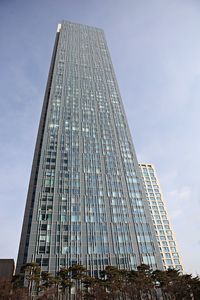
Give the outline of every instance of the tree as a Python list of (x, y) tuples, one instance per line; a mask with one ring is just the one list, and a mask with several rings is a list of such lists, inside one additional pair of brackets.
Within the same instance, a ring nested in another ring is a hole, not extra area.
[(98, 288), (99, 290), (99, 286), (97, 285), (98, 279), (92, 277), (87, 275), (86, 274), (82, 280), (83, 288), (82, 286), (82, 291), (81, 295), (83, 299), (87, 299), (88, 300), (92, 299), (96, 299), (96, 292)]
[(50, 288), (53, 284), (54, 282), (52, 274), (46, 271), (42, 271), (40, 275), (41, 276), (40, 281), (41, 281), (40, 286), (40, 288), (45, 289), (46, 289)]
[(152, 277), (152, 271), (148, 265), (143, 264), (137, 267), (137, 271), (133, 270), (129, 271), (128, 276), (127, 290), (128, 296), (132, 299), (156, 299), (156, 295), (154, 287), (154, 285)]
[(158, 270), (156, 270), (152, 272), (152, 277), (156, 291), (159, 296), (160, 292), (164, 300), (167, 299), (167, 293), (168, 289), (169, 279), (167, 275), (166, 271)]
[[(170, 300), (200, 300), (200, 280), (198, 276), (193, 278), (191, 274), (182, 274), (178, 271), (173, 269), (169, 269), (165, 271), (158, 270), (152, 271), (149, 266), (143, 264), (138, 266), (137, 270), (127, 270), (119, 269), (114, 266), (108, 266), (101, 272), (99, 278), (89, 276), (85, 267), (81, 265), (74, 265), (68, 268), (61, 268), (55, 277), (50, 273), (45, 271), (41, 271), (40, 267), (35, 263), (28, 263), (22, 267), (23, 273), (13, 276), (13, 281), (0, 281), (0, 300), (46, 300), (44, 299), (55, 300), (79, 299), (86, 300), (120, 300), (153, 300), (157, 299)], [(72, 296), (72, 287), (74, 287), (74, 293)]]
[(189, 282), (191, 289), (191, 294), (194, 300), (196, 300), (200, 299), (200, 278), (197, 276), (193, 278), (190, 278)]
[(56, 280), (56, 281), (59, 285), (61, 290), (62, 296), (62, 297), (66, 296), (65, 297), (71, 293), (71, 288), (73, 284), (70, 277), (70, 272), (69, 268), (61, 268), (57, 275)]
[(0, 280), (0, 300), (28, 300), (28, 292), (27, 288), (19, 286), (13, 286), (13, 281), (9, 280)]
[(79, 264), (76, 264), (69, 267), (70, 274), (72, 279), (72, 281), (74, 284), (76, 295), (81, 294), (83, 279), (84, 281), (87, 271), (85, 267)]
[(27, 281), (27, 283), (29, 294), (30, 295), (32, 295), (34, 289), (34, 293), (35, 291), (37, 296), (39, 292), (40, 278), (41, 268), (39, 267), (37, 263), (33, 262), (30, 263), (28, 263), (23, 266), (22, 265), (21, 271), (24, 275), (25, 283), (25, 285)]
[(101, 282), (101, 289), (104, 290), (104, 294), (105, 294), (107, 298), (105, 299), (116, 299), (122, 297), (123, 299), (126, 295), (128, 291), (128, 277), (129, 271), (122, 269), (118, 269), (117, 267), (111, 266), (107, 266), (104, 271), (101, 272), (102, 281)]

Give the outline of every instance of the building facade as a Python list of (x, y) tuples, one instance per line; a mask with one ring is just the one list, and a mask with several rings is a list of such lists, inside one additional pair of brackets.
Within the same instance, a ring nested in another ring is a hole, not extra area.
[(15, 266), (14, 259), (0, 259), (0, 280), (12, 280), (12, 277), (14, 273)]
[(162, 268), (162, 262), (149, 209), (141, 179), (140, 172), (111, 60), (103, 31), (100, 29), (64, 21), (58, 27), (49, 74), (39, 128), (33, 162), (22, 231), (17, 266), (17, 273), (25, 262), (35, 261), (40, 264), (45, 271), (56, 272), (62, 266), (69, 266), (73, 264), (83, 264), (89, 269), (92, 275), (98, 275), (98, 271), (102, 269), (107, 265), (116, 265), (122, 268), (135, 268), (142, 263), (148, 264), (153, 268)]
[(177, 245), (168, 214), (165, 202), (154, 166), (151, 164), (144, 164), (139, 164), (142, 174), (147, 197), (150, 210), (152, 218), (156, 232), (156, 235), (162, 257), (163, 264), (165, 269), (172, 268), (183, 271), (183, 267), (181, 262), (180, 255), (177, 248)]

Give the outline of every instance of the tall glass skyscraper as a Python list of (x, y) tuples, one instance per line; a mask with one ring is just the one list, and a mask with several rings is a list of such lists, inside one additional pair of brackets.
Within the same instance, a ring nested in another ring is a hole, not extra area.
[(148, 264), (153, 268), (163, 268), (161, 257), (156, 239), (138, 164), (113, 68), (103, 31), (100, 29), (64, 21), (58, 27), (58, 29), (49, 74), (37, 139), (29, 187), (17, 264), (17, 273), (25, 262), (35, 261), (40, 264), (43, 270), (47, 270), (54, 273), (62, 266), (69, 266), (77, 263), (85, 265), (94, 276), (107, 265), (114, 265), (128, 269), (135, 268), (142, 263)]

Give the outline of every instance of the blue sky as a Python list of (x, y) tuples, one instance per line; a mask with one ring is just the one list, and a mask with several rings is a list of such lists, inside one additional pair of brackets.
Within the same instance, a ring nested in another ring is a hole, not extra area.
[(16, 258), (18, 248), (24, 210), (33, 154), (39, 120), (57, 24), (63, 19), (103, 28), (106, 34), (108, 43), (139, 161), (153, 163), (156, 168), (171, 218), (186, 271), (200, 274), (200, 174), (200, 141), (199, 137), (200, 121), (200, 4), (199, 0), (139, 0), (72, 0), (37, 0), (33, 1), (21, 0), (0, 0), (0, 92), (0, 202), (0, 258)]

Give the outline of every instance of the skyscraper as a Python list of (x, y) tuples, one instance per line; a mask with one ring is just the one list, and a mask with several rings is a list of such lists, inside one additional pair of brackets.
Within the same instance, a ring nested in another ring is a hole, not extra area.
[(183, 272), (183, 268), (180, 259), (180, 254), (178, 253), (177, 244), (175, 238), (169, 218), (166, 206), (157, 175), (154, 166), (151, 164), (147, 164), (141, 163), (140, 166), (142, 172), (146, 193), (151, 214), (154, 225), (156, 231), (156, 235), (162, 257), (163, 264), (165, 269), (174, 268)]
[(35, 261), (40, 264), (43, 269), (54, 273), (62, 266), (69, 266), (77, 263), (85, 265), (94, 276), (107, 265), (116, 265), (122, 268), (135, 268), (142, 263), (148, 264), (152, 267), (162, 269), (162, 262), (141, 178), (140, 172), (114, 72), (104, 34), (101, 29), (64, 21), (58, 27), (44, 100), (34, 156), (25, 212), (17, 264), (17, 273), (25, 262)]

